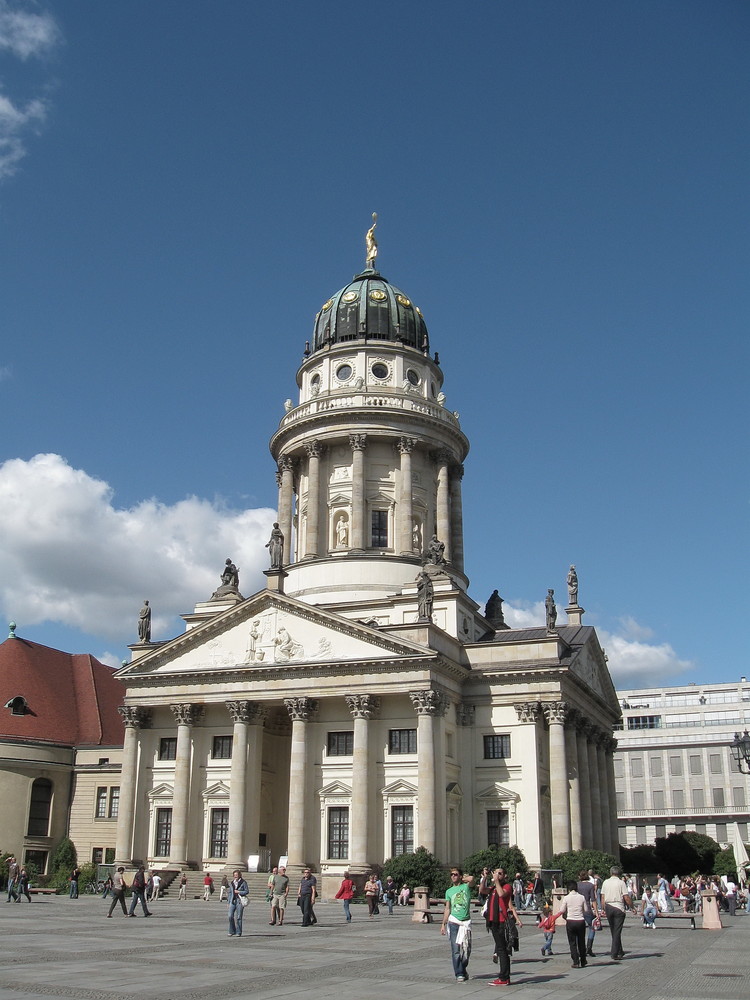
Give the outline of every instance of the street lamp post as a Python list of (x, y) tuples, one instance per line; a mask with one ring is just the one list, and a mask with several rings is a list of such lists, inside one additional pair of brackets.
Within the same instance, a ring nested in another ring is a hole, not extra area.
[(735, 739), (730, 745), (731, 752), (740, 772), (750, 774), (750, 735), (746, 729), (742, 735), (735, 733)]

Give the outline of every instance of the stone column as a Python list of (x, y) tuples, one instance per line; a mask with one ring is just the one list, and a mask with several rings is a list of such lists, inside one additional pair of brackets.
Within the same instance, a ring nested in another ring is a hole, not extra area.
[(368, 694), (362, 695), (346, 695), (345, 699), (354, 720), (351, 813), (350, 823), (351, 837), (348, 868), (350, 872), (361, 874), (370, 871), (370, 851), (368, 839), (370, 827), (370, 814), (369, 810), (371, 794), (369, 748), (369, 722), (377, 713), (380, 703), (378, 698)]
[(578, 751), (576, 729), (579, 713), (577, 709), (571, 708), (566, 719), (566, 742), (568, 777), (570, 793), (570, 812), (571, 850), (576, 851), (583, 849), (580, 774), (578, 760)]
[(138, 753), (139, 731), (146, 723), (148, 719), (147, 711), (139, 707), (124, 706), (117, 709), (123, 719), (125, 730), (120, 787), (119, 809), (116, 835), (115, 864), (129, 867), (134, 859), (133, 836), (138, 770)]
[(596, 850), (604, 850), (604, 842), (601, 835), (600, 819), (601, 815), (601, 800), (599, 782), (598, 757), (596, 742), (598, 734), (598, 728), (589, 723), (586, 727), (590, 795), (591, 800), (592, 848)]
[[(445, 780), (441, 782), (438, 788), (439, 795), (435, 796), (439, 778), (436, 767), (436, 719), (443, 717), (448, 706), (448, 700), (444, 694), (432, 689), (408, 692), (418, 718), (417, 741), (418, 759), (418, 816), (417, 835), (418, 843), (432, 853), (436, 853), (438, 837), (436, 808), (439, 809), (440, 821), (444, 827), (446, 816), (445, 789)], [(444, 772), (444, 759), (440, 763), (441, 772)]]
[(614, 769), (614, 753), (616, 752), (618, 744), (616, 739), (610, 737), (606, 747), (606, 754), (610, 809), (610, 827), (611, 845), (610, 852), (617, 858), (619, 858), (619, 830), (617, 810), (616, 789), (616, 785)]
[(292, 729), (290, 763), (287, 855), (289, 867), (294, 870), (303, 867), (305, 863), (305, 830), (307, 806), (307, 728), (309, 720), (318, 707), (318, 702), (306, 697), (285, 699), (284, 703), (292, 722)]
[(282, 456), (279, 461), (278, 466), (281, 478), (279, 497), (278, 523), (284, 537), (283, 563), (287, 565), (295, 561), (292, 541), (294, 494), (294, 459), (290, 456)]
[(463, 573), (464, 567), (462, 500), (462, 490), (461, 483), (464, 472), (463, 464), (452, 467), (450, 479), (451, 536), (451, 561), (456, 570)]
[(600, 819), (602, 846), (602, 851), (609, 851), (612, 840), (610, 825), (610, 813), (609, 788), (605, 752), (605, 747), (610, 737), (604, 732), (600, 730), (597, 740), (597, 755), (600, 797)]
[(306, 444), (305, 448), (308, 456), (308, 477), (307, 512), (305, 556), (309, 558), (319, 556), (320, 492), (320, 459), (323, 449), (319, 441), (315, 440)]
[(581, 833), (583, 849), (593, 849), (593, 836), (591, 802), (591, 784), (589, 774), (587, 728), (588, 724), (582, 717), (577, 720), (576, 727), (576, 734), (579, 777), (579, 792), (581, 816)]
[(401, 459), (400, 464), (400, 475), (401, 483), (400, 488), (398, 544), (402, 555), (413, 555), (413, 493), (412, 470), (412, 453), (416, 444), (416, 440), (412, 438), (401, 437), (397, 444)]
[(567, 706), (565, 702), (549, 702), (542, 705), (549, 729), (550, 775), (550, 791), (551, 801), (553, 853), (563, 853), (571, 850), (570, 819), (570, 798), (567, 774), (567, 758), (565, 734), (565, 721)]
[(449, 464), (451, 457), (447, 450), (442, 450), (437, 454), (438, 470), (436, 509), (437, 533), (438, 537), (445, 545), (444, 557), (447, 563), (452, 562), (452, 555), (451, 544), (452, 540), (449, 495)]
[(349, 440), (352, 451), (352, 512), (351, 535), (351, 550), (363, 551), (365, 547), (365, 485), (364, 462), (364, 451), (366, 447), (366, 434), (349, 434)]
[(185, 868), (187, 864), (187, 834), (190, 798), (190, 792), (192, 728), (203, 714), (203, 706), (188, 704), (176, 704), (170, 706), (177, 723), (177, 738), (172, 809), (172, 830), (169, 863), (170, 867)]
[[(251, 826), (257, 827), (260, 801), (261, 753), (258, 744), (258, 733), (262, 733), (262, 726), (265, 715), (263, 708), (257, 703), (246, 701), (230, 701), (225, 704), (234, 724), (230, 781), (228, 848), (227, 867), (245, 869), (248, 854), (257, 852), (257, 831), (246, 830), (247, 803), (250, 798)], [(248, 740), (250, 723), (256, 723), (252, 727), (253, 739)], [(248, 759), (250, 767), (248, 778)]]

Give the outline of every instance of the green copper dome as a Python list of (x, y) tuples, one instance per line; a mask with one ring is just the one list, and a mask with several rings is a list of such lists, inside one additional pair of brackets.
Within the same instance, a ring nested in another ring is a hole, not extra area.
[(315, 319), (312, 353), (319, 351), (328, 345), (357, 340), (391, 341), (429, 353), (429, 339), (426, 325), (420, 311), (406, 295), (375, 270), (365, 270), (323, 304)]

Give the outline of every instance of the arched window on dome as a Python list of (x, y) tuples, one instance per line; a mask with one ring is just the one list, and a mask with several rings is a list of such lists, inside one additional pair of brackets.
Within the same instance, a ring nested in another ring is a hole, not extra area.
[(22, 696), (18, 695), (7, 702), (4, 707), (10, 709), (12, 715), (17, 716), (23, 716), (27, 714), (28, 710), (26, 699)]
[(27, 836), (40, 837), (47, 837), (49, 833), (49, 825), (53, 788), (52, 782), (45, 778), (36, 778), (32, 785), (27, 832)]

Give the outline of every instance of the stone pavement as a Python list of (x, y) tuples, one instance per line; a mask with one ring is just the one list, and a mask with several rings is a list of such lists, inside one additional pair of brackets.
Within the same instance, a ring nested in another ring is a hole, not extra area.
[(541, 958), (542, 935), (531, 921), (521, 930), (521, 948), (512, 965), (512, 987), (491, 988), (497, 967), (491, 963), (492, 946), (481, 919), (474, 921), (474, 946), (468, 983), (454, 982), (447, 939), (440, 936), (439, 921), (428, 926), (411, 923), (411, 909), (368, 920), (364, 905), (352, 906), (353, 922), (346, 925), (339, 903), (319, 903), (317, 927), (301, 929), (297, 906), (290, 907), (288, 922), (282, 927), (269, 927), (267, 907), (253, 904), (246, 910), (243, 938), (228, 939), (225, 903), (166, 899), (153, 904), (153, 918), (124, 919), (121, 912), (106, 920), (109, 902), (90, 896), (73, 901), (63, 897), (34, 898), (33, 903), (8, 904), (0, 899), (0, 1000), (59, 997), (93, 1000), (211, 1000), (217, 998), (266, 1000), (352, 996), (359, 1000), (432, 996), (518, 994), (529, 1000), (746, 1000), (750, 997), (750, 914), (738, 914), (721, 932), (690, 930), (689, 921), (664, 922), (653, 932), (642, 930), (639, 919), (629, 916), (622, 936), (627, 958), (617, 965), (608, 959), (609, 933), (599, 932), (594, 949), (598, 956), (583, 970), (571, 970), (564, 929), (555, 933), (554, 958)]

